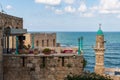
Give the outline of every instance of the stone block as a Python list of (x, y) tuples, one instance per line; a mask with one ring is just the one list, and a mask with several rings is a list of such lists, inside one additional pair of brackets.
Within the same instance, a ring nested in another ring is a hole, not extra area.
[(31, 63), (27, 63), (27, 67), (32, 68), (33, 66), (33, 64)]
[(32, 63), (36, 63), (36, 65), (38, 60), (37, 59), (33, 59)]
[(35, 70), (37, 72), (41, 71), (40, 70), (40, 67), (36, 67)]

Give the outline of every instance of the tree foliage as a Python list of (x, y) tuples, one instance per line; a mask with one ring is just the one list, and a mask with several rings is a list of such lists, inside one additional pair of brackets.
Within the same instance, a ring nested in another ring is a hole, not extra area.
[(80, 75), (73, 75), (71, 74), (67, 76), (64, 80), (113, 80), (108, 76), (104, 76), (94, 73), (84, 73)]

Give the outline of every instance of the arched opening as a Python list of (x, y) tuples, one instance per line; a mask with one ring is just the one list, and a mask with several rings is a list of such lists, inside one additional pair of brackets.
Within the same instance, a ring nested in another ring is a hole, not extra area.
[(49, 40), (47, 40), (47, 47), (49, 47)]
[(36, 44), (37, 48), (39, 45), (39, 41), (37, 39)]
[(18, 27), (15, 28), (18, 29)]
[(56, 43), (55, 39), (53, 39), (53, 47), (55, 47)]
[[(9, 34), (9, 29), (11, 28), (9, 26), (8, 27), (6, 27), (6, 30), (5, 30), (6, 32), (5, 32), (7, 38), (5, 39), (5, 48), (7, 48), (5, 49), (7, 51), (8, 54), (10, 52), (10, 49), (9, 49), (10, 43), (9, 42), (11, 42), (9, 41), (10, 38), (9, 37), (11, 35)], [(7, 39), (7, 40), (6, 40)], [(7, 49), (7, 50), (6, 49)]]
[(44, 47), (44, 40), (42, 40), (42, 47)]

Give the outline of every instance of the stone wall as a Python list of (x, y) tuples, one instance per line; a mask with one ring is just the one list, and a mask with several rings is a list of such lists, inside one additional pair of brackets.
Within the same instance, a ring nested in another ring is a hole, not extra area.
[(83, 58), (82, 56), (74, 55), (58, 54), (60, 55), (4, 55), (4, 80), (64, 80), (64, 76), (65, 77), (69, 74), (81, 74), (83, 70)]
[(2, 50), (1, 41), (2, 35), (2, 31), (0, 29), (0, 80), (3, 80), (3, 61), (2, 52), (3, 54)]
[(23, 19), (18, 17), (13, 16), (6, 14), (0, 12), (0, 28), (5, 27), (17, 28), (15, 27), (19, 28), (23, 28)]

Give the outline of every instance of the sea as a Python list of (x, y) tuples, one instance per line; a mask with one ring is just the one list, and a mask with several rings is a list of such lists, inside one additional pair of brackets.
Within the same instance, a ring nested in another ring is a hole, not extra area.
[[(84, 52), (83, 54), (85, 58), (87, 61), (87, 65), (85, 69), (86, 70), (92, 72), (94, 71), (95, 61), (95, 53), (93, 47), (94, 46), (95, 46), (96, 37), (97, 33), (95, 32), (57, 32), (57, 43), (59, 43), (62, 45), (60, 46), (67, 47), (78, 47), (78, 38), (83, 37), (83, 52)], [(106, 42), (105, 44), (105, 48), (104, 63), (105, 67), (110, 68), (120, 68), (120, 32), (104, 32), (104, 37)]]

